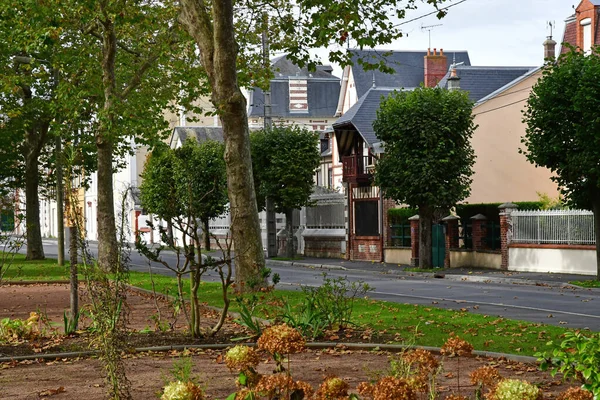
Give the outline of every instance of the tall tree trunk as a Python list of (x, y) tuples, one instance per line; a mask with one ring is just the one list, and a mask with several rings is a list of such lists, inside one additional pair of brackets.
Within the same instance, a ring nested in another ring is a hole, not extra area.
[(202, 221), (203, 236), (204, 244), (204, 250), (206, 251), (210, 251), (211, 244), (210, 243), (209, 221), (209, 219), (207, 218)]
[(292, 259), (295, 255), (294, 237), (293, 224), (293, 208), (289, 208), (285, 210), (286, 222), (286, 230), (287, 234), (286, 243), (286, 257)]
[(26, 223), (27, 255), (27, 260), (41, 260), (45, 258), (41, 234), (40, 221), (39, 192), (39, 164), (38, 160), (42, 146), (41, 137), (45, 137), (45, 132), (41, 132), (42, 129), (47, 131), (48, 127), (35, 127), (26, 131), (25, 161), (25, 181), (26, 213), (25, 217)]
[(432, 225), (434, 210), (431, 206), (419, 206), (419, 268), (432, 268)]
[(109, 272), (114, 270), (118, 263), (118, 249), (116, 235), (113, 187), (113, 145), (109, 130), (114, 129), (113, 125), (115, 121), (114, 116), (115, 88), (115, 61), (117, 44), (114, 26), (110, 19), (102, 22), (104, 28), (103, 33), (102, 64), (103, 76), (104, 98), (103, 114), (100, 123), (96, 139), (97, 151), (97, 180), (98, 206), (97, 210), (98, 232), (98, 265), (104, 271)]
[(236, 253), (235, 274), (236, 286), (239, 291), (266, 284), (265, 280), (260, 277), (265, 264), (254, 186), (250, 151), (248, 122), (246, 110), (246, 101), (237, 83), (237, 47), (233, 18), (233, 0), (223, 0), (212, 2), (212, 12), (199, 0), (182, 0), (182, 21), (200, 48), (202, 64), (206, 71), (212, 90), (212, 103), (218, 111), (223, 128), (225, 145), (225, 158), (228, 180), (228, 194), (230, 202), (231, 228)]

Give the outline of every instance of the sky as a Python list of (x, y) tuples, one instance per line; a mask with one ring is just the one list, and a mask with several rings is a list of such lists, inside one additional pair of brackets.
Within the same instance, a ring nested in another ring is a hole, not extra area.
[[(429, 33), (420, 27), (441, 24), (443, 25), (431, 28), (431, 48), (450, 50), (468, 50), (472, 66), (540, 66), (543, 62), (543, 49), (542, 44), (550, 33), (546, 23), (550, 21), (555, 23), (554, 40), (561, 43), (564, 31), (564, 20), (574, 13), (573, 5), (579, 5), (579, 0), (465, 0), (448, 9), (448, 15), (439, 21), (435, 14), (406, 24), (402, 27), (406, 36), (389, 45), (380, 48), (392, 50), (426, 50), (429, 46)], [(407, 20), (424, 15), (434, 10), (433, 6), (417, 1), (418, 8), (407, 13)], [(333, 74), (341, 76), (341, 69), (336, 67)], [(444, 4), (459, 3), (461, 0), (454, 0)], [(324, 53), (319, 53), (323, 58)]]

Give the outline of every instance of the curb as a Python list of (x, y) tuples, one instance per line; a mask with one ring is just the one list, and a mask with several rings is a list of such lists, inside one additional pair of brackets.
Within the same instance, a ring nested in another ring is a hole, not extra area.
[[(409, 349), (421, 349), (440, 354), (441, 349), (436, 347), (422, 346), (396, 345), (368, 343), (345, 343), (323, 342), (310, 342), (305, 345), (310, 349), (320, 349), (341, 348), (354, 350), (375, 351), (400, 352)], [(41, 360), (76, 358), (98, 355), (99, 351), (82, 351), (75, 352), (43, 354), (8, 357), (0, 357), (0, 363), (32, 360)], [(190, 349), (213, 350), (223, 350), (238, 344), (236, 343), (222, 344), (186, 345), (163, 346), (135, 348), (129, 353), (158, 352), (164, 352)], [(526, 363), (537, 363), (537, 358), (533, 357), (481, 351), (473, 351), (472, 354), (476, 356), (490, 358), (502, 358), (512, 361)], [(254, 347), (257, 343), (247, 343), (244, 345)]]
[(357, 269), (345, 267), (339, 265), (325, 264), (318, 264), (299, 262), (272, 260), (266, 260), (266, 265), (285, 267), (301, 267), (315, 269), (324, 269), (335, 270), (352, 271), (368, 273), (381, 273), (399, 276), (409, 276), (436, 279), (443, 279), (455, 281), (460, 281), (486, 283), (493, 283), (538, 286), (544, 286), (560, 288), (581, 288), (578, 286), (563, 282), (539, 280), (533, 280), (526, 278), (521, 279), (517, 278), (511, 278), (488, 276), (478, 276), (458, 274), (445, 274), (444, 278), (436, 278), (433, 273), (421, 272), (408, 272), (400, 270), (390, 269), (386, 271), (377, 271), (357, 268)]

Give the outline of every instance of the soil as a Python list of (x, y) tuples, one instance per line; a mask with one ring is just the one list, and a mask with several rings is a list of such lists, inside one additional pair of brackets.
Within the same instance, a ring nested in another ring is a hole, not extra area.
[[(96, 358), (41, 359), (0, 363), (0, 399), (36, 399), (48, 396), (58, 399), (104, 399), (106, 393), (102, 366)], [(27, 319), (33, 310), (41, 313), (45, 322), (39, 329), (47, 338), (0, 345), (0, 357), (91, 349), (89, 338), (85, 332), (66, 338), (62, 335), (63, 313), (69, 306), (69, 286), (62, 284), (58, 285), (0, 285), (0, 318)], [(335, 348), (323, 350), (310, 350), (291, 356), (291, 371), (295, 378), (310, 382), (316, 389), (325, 376), (336, 375), (347, 381), (353, 390), (360, 382), (366, 381), (385, 371), (393, 354), (384, 352), (350, 351), (341, 343)], [(152, 295), (131, 291), (128, 296), (129, 326), (131, 333), (127, 340), (131, 348), (183, 344), (226, 343), (245, 335), (244, 329), (229, 319), (217, 337), (192, 340), (184, 334), (185, 319), (181, 317), (173, 325), (174, 330), (164, 331), (156, 330), (157, 304), (164, 322), (169, 320), (171, 313), (169, 303), (164, 299), (155, 299)], [(439, 356), (444, 367), (438, 378), (439, 399), (444, 399), (449, 393), (462, 394), (474, 398), (474, 389), (469, 380), (469, 372), (486, 364), (495, 366), (503, 377), (523, 379), (541, 386), (547, 399), (553, 399), (573, 383), (563, 383), (560, 379), (538, 370), (537, 365), (512, 362), (507, 360), (473, 357), (443, 358)], [(183, 355), (181, 351), (134, 353), (124, 356), (134, 399), (157, 399), (165, 382), (169, 380), (173, 362)], [(208, 399), (225, 399), (235, 388), (235, 375), (228, 370), (223, 361), (223, 351), (191, 349), (184, 354), (192, 354), (193, 372), (204, 385)], [(339, 333), (339, 341), (378, 341), (385, 342), (387, 338), (358, 331)], [(273, 371), (275, 363), (265, 355), (258, 371), (266, 374)], [(216, 312), (206, 309), (203, 313), (204, 326), (208, 327), (216, 322)], [(86, 327), (91, 321), (84, 319), (80, 322)], [(85, 305), (85, 293), (82, 293), (81, 303)], [(144, 329), (149, 333), (139, 333)]]

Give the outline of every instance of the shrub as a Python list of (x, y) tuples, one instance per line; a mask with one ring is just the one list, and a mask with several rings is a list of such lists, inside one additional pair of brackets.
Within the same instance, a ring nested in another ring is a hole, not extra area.
[(514, 379), (505, 379), (498, 384), (491, 398), (494, 400), (541, 400), (543, 397), (541, 390), (537, 387), (526, 381)]
[(409, 218), (413, 216), (418, 214), (418, 210), (411, 208), (394, 208), (388, 210), (388, 214), (389, 220), (391, 224), (400, 224), (407, 223)]
[(583, 384), (583, 387), (593, 393), (596, 397), (600, 396), (600, 333), (585, 335), (578, 331), (574, 332), (568, 332), (564, 334), (564, 340), (558, 345), (551, 342), (547, 343), (554, 349), (550, 352), (536, 354), (541, 362), (540, 367), (543, 370), (551, 369), (552, 376), (559, 372), (563, 374), (564, 378), (572, 378), (580, 380)]
[(192, 382), (174, 381), (176, 382), (171, 382), (165, 386), (163, 394), (161, 397), (161, 400), (203, 400), (204, 396), (201, 389), (197, 385)]

